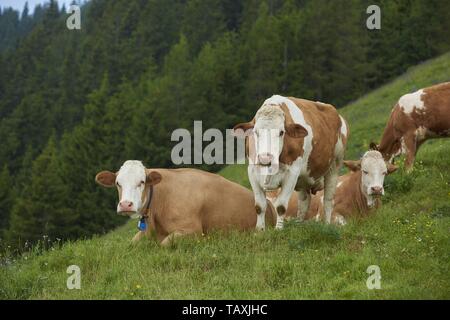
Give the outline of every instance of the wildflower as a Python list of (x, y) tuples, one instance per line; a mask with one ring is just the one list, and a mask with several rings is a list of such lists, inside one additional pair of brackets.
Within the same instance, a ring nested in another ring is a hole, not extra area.
[(136, 288), (139, 289), (141, 288), (141, 285), (137, 284), (139, 285), (136, 285)]

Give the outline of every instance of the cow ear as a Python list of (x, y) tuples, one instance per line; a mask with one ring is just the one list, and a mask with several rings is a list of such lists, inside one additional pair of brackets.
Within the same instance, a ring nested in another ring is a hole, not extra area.
[(147, 173), (146, 180), (146, 184), (153, 185), (155, 185), (161, 182), (162, 178), (161, 174), (155, 171), (150, 171), (152, 172)]
[(386, 166), (387, 166), (387, 170), (388, 174), (390, 174), (396, 171), (399, 167), (396, 165), (389, 163), (387, 163)]
[(247, 122), (245, 123), (240, 123), (234, 126), (233, 131), (233, 135), (237, 137), (241, 137), (242, 138), (251, 134), (254, 126), (254, 122)]
[(116, 176), (116, 174), (109, 171), (101, 171), (96, 175), (95, 180), (98, 184), (104, 187), (110, 188), (115, 186)]
[(302, 126), (298, 124), (288, 124), (290, 125), (286, 125), (286, 134), (293, 138), (303, 138), (308, 135), (308, 131)]
[(369, 146), (369, 148), (370, 150), (379, 151), (379, 147), (376, 143), (372, 142), (371, 142)]
[(352, 160), (346, 160), (343, 162), (346, 167), (352, 171), (357, 171), (361, 169), (361, 160), (354, 161)]

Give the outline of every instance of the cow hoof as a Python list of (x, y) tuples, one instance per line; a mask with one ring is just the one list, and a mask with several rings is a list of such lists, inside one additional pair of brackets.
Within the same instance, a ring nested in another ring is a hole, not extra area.
[(284, 225), (283, 222), (277, 222), (276, 227), (274, 227), (278, 230), (279, 230), (283, 229)]

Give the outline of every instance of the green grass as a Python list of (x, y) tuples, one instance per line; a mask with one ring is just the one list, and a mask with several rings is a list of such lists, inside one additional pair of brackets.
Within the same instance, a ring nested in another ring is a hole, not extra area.
[[(365, 220), (354, 220), (344, 227), (329, 226), (318, 223), (302, 223), (290, 222), (283, 231), (269, 230), (263, 233), (234, 233), (225, 235), (216, 233), (200, 238), (184, 238), (170, 248), (161, 248), (154, 241), (146, 240), (133, 247), (129, 243), (136, 230), (134, 221), (105, 236), (71, 242), (43, 253), (36, 249), (22, 256), (9, 265), (0, 267), (0, 298), (5, 299), (210, 299), (404, 299), (450, 299), (450, 139), (427, 142), (419, 151), (414, 173), (407, 175), (401, 170), (386, 179), (387, 194), (383, 208)], [(350, 123), (351, 135), (348, 152), (349, 158), (356, 158), (366, 150), (370, 141), (379, 139), (392, 106), (402, 93), (449, 79), (450, 53), (410, 70), (407, 74), (342, 109), (342, 113)], [(224, 169), (220, 174), (249, 187), (245, 166), (231, 166)], [(81, 268), (81, 290), (66, 289), (67, 267), (74, 264)], [(367, 290), (367, 268), (371, 265), (379, 265), (382, 277), (380, 290)]]

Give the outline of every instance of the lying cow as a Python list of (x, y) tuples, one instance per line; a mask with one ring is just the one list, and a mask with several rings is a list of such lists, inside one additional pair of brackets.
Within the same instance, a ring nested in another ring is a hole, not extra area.
[(330, 223), (334, 196), (339, 169), (342, 163), (348, 135), (347, 125), (344, 119), (340, 117), (335, 108), (328, 104), (290, 97), (290, 98), (275, 95), (265, 101), (251, 122), (238, 124), (234, 128), (236, 136), (243, 135), (248, 136), (248, 155), (250, 162), (248, 169), (248, 175), (255, 197), (255, 206), (257, 214), (257, 229), (261, 230), (265, 228), (266, 197), (265, 192), (269, 190), (276, 190), (281, 186), (281, 191), (274, 203), (277, 213), (277, 229), (282, 228), (289, 200), (294, 190), (299, 191), (299, 209), (298, 215), (302, 219), (308, 210), (312, 193), (325, 188), (325, 201), (326, 221)]
[[(117, 173), (106, 171), (99, 172), (95, 179), (97, 183), (105, 187), (117, 187), (119, 195), (119, 202), (117, 206), (117, 214), (133, 217), (141, 216), (140, 231), (133, 237), (133, 243), (139, 240), (145, 235), (149, 236), (153, 230), (162, 245), (167, 245), (176, 237), (189, 234), (203, 234), (215, 229), (224, 230), (230, 229), (245, 230), (255, 229), (256, 221), (253, 198), (251, 191), (218, 175), (194, 169), (148, 169), (139, 161), (130, 160), (125, 162)], [(268, 217), (268, 224), (275, 225), (275, 215), (270, 211)]]
[[(338, 183), (334, 200), (334, 206), (331, 219), (332, 223), (342, 225), (346, 223), (346, 219), (352, 216), (362, 217), (367, 215), (370, 211), (378, 208), (381, 204), (381, 196), (384, 195), (384, 177), (398, 169), (395, 165), (385, 162), (381, 154), (377, 151), (368, 151), (359, 161), (344, 161), (344, 165), (352, 171), (339, 177)], [(306, 216), (306, 220), (314, 219), (319, 220), (323, 217), (324, 213), (323, 200), (323, 191), (319, 191), (312, 199), (310, 208)], [(294, 208), (289, 207), (286, 214), (287, 218), (296, 216), (296, 203), (297, 197), (294, 193), (290, 201), (289, 206), (294, 205)], [(272, 193), (267, 197), (272, 203), (276, 195)]]
[(402, 154), (406, 155), (405, 167), (409, 171), (412, 169), (417, 151), (422, 143), (431, 138), (450, 137), (450, 82), (439, 84), (402, 96), (392, 111), (379, 145), (371, 144), (371, 147), (380, 151), (386, 160), (393, 162), (394, 158)]

